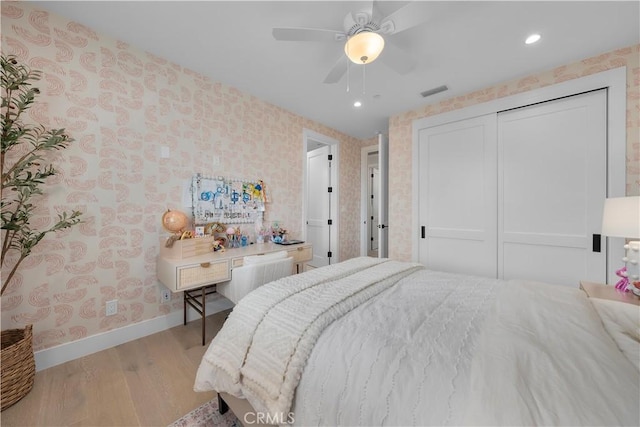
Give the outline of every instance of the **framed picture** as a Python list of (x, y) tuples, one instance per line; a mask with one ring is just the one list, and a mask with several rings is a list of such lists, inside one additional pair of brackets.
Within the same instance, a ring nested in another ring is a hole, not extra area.
[(264, 182), (260, 180), (251, 180), (233, 179), (222, 177), (210, 177), (199, 174), (195, 174), (192, 180), (191, 188), (193, 216), (196, 225), (217, 222), (228, 224), (239, 223), (254, 223), (259, 216), (261, 219), (265, 210), (266, 190)]

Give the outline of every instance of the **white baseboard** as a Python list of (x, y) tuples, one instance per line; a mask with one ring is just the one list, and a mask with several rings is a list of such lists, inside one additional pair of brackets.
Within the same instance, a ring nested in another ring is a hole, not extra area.
[[(183, 310), (177, 310), (167, 315), (158, 317), (102, 333), (94, 335), (75, 341), (35, 352), (36, 372), (103, 350), (137, 339), (183, 324)], [(210, 315), (233, 307), (232, 303), (224, 298), (217, 298), (206, 303), (206, 313)], [(188, 305), (187, 321), (199, 319), (200, 315)]]

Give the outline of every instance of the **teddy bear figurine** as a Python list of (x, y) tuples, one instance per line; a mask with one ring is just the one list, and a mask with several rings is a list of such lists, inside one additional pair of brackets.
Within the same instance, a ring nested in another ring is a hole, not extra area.
[(226, 241), (226, 239), (220, 237), (215, 239), (212, 243), (212, 248), (213, 252), (218, 252), (216, 251), (224, 252), (225, 248), (224, 244)]

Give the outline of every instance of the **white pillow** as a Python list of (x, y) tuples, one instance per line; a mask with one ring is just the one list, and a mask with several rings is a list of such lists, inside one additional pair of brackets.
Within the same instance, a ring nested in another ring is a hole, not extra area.
[(640, 370), (640, 306), (628, 303), (596, 298), (590, 298), (603, 323), (606, 330), (616, 343), (624, 355)]
[(245, 256), (243, 259), (243, 265), (259, 264), (275, 260), (287, 258), (289, 253), (286, 251), (279, 251), (277, 252), (260, 255)]

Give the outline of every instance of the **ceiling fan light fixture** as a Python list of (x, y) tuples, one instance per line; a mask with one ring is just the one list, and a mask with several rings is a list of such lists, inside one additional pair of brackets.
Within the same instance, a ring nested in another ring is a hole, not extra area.
[(349, 38), (345, 44), (345, 53), (351, 61), (357, 64), (367, 64), (373, 62), (381, 53), (384, 47), (384, 40), (382, 36), (377, 33), (369, 31), (362, 31)]

